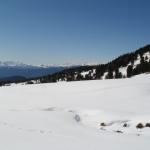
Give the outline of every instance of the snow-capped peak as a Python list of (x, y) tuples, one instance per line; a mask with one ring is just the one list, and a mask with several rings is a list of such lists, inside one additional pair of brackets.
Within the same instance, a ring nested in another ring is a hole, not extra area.
[(0, 67), (23, 67), (30, 66), (32, 65), (22, 63), (17, 61), (3, 61), (5, 62), (0, 61)]

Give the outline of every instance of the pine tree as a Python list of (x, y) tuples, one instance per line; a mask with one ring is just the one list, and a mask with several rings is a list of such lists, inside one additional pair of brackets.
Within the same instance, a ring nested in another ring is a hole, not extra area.
[(127, 68), (127, 77), (131, 77), (133, 74), (133, 66), (131, 65), (130, 64)]

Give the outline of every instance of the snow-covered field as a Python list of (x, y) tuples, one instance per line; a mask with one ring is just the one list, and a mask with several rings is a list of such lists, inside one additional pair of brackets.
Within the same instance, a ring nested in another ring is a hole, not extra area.
[[(23, 85), (16, 85), (0, 88), (0, 150), (85, 150), (128, 150), (145, 150), (150, 149), (150, 127), (145, 127), (146, 123), (150, 123), (150, 74), (140, 75), (129, 79), (107, 80), (88, 81), (76, 82), (63, 82), (47, 84)], [(141, 123), (145, 126), (141, 129), (137, 129), (136, 126)]]

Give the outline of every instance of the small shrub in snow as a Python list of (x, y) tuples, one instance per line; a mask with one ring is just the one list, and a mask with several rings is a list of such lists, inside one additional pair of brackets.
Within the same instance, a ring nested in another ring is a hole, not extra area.
[(80, 116), (77, 114), (76, 114), (74, 118), (77, 122), (80, 122), (81, 120)]
[(122, 131), (118, 130), (114, 132), (120, 133), (124, 133)]
[(137, 124), (136, 128), (139, 129), (145, 128), (143, 127), (145, 126), (141, 123)]
[(104, 126), (103, 127), (107, 125), (103, 122), (103, 123), (100, 124), (100, 126)]
[(35, 84), (31, 81), (27, 81), (26, 84)]
[(150, 123), (146, 123), (145, 127), (150, 127)]
[(125, 123), (124, 122), (123, 127), (128, 127), (128, 125), (129, 124)]

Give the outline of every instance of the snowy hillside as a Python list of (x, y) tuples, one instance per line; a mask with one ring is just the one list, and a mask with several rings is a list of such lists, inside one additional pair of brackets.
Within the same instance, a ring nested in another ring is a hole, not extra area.
[[(126, 79), (110, 80), (96, 80), (90, 81), (68, 82), (49, 83), (45, 84), (21, 85), (5, 86), (0, 88), (0, 149), (3, 150), (60, 150), (98, 150), (102, 149), (107, 150), (142, 150), (150, 148), (150, 129), (149, 125), (150, 121), (150, 74), (145, 74)], [(142, 127), (138, 126), (141, 122)]]
[[(70, 68), (56, 73), (38, 78), (38, 83), (46, 83), (64, 81), (76, 81), (87, 80), (106, 79), (114, 79), (125, 78), (129, 78), (133, 76), (141, 74), (150, 72), (150, 45), (145, 46), (133, 52), (124, 54), (112, 60), (105, 64), (93, 65), (88, 65)], [(36, 81), (33, 82), (36, 83)]]
[[(142, 54), (144, 55), (140, 56), (138, 53), (135, 59), (131, 61), (124, 67), (122, 66), (118, 68), (119, 73), (121, 73), (122, 77), (126, 78), (127, 76), (127, 70), (128, 66), (132, 65), (133, 63), (133, 69), (134, 69), (139, 65), (141, 64), (141, 57), (143, 57), (144, 61), (149, 63), (150, 61), (150, 52), (146, 52)], [(93, 79), (95, 74), (96, 77), (96, 69), (93, 69), (93, 70), (85, 71), (81, 72), (81, 74), (83, 77), (84, 79), (87, 74), (88, 76), (90, 71), (94, 74), (92, 74), (91, 75)], [(104, 72), (102, 77), (100, 78), (103, 79), (107, 79), (108, 71), (107, 71), (105, 72)], [(113, 70), (113, 78), (115, 78), (116, 74), (115, 70)]]

